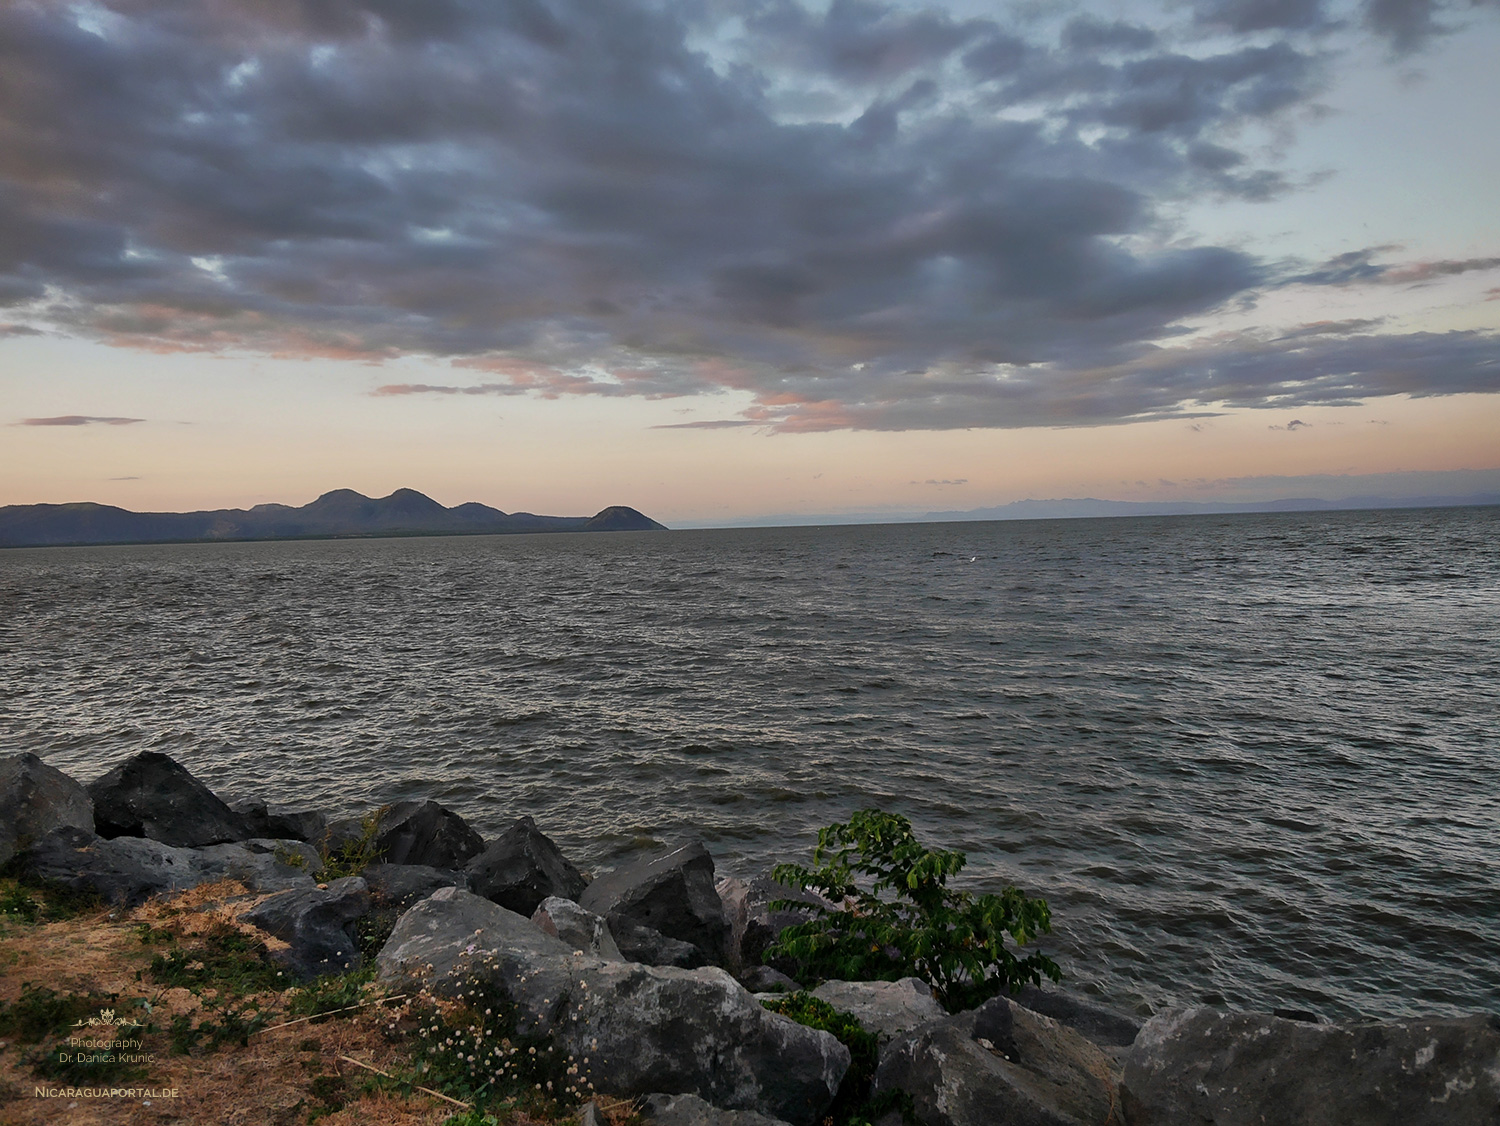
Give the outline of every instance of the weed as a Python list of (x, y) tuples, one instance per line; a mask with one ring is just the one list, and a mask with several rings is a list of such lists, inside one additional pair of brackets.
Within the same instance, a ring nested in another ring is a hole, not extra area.
[(372, 965), (361, 969), (344, 974), (321, 977), (291, 995), (288, 1011), (291, 1016), (311, 1016), (327, 1020), (327, 1015), (367, 1002), (366, 987), (374, 981), (375, 969)]
[(107, 1007), (113, 1006), (119, 995), (90, 993), (84, 994), (60, 993), (48, 987), (24, 981), (19, 999), (12, 1003), (0, 1003), (0, 1034), (11, 1036), (23, 1044), (36, 1043)]
[(186, 988), (195, 992), (213, 988), (239, 994), (282, 989), (287, 984), (284, 973), (270, 957), (264, 944), (249, 937), (230, 924), (220, 924), (198, 936), (192, 945), (175, 946), (165, 953), (154, 956), (146, 972), (152, 980), (164, 986)]
[(30, 923), (36, 923), (42, 906), (23, 889), (18, 885), (13, 884), (0, 891), (0, 915), (6, 915)]
[(273, 859), (279, 864), (297, 869), (304, 869), (309, 865), (306, 855), (299, 851), (291, 848), (283, 843), (278, 843), (273, 850)]
[(407, 1040), (411, 1067), (398, 1079), (404, 1091), (420, 1084), (472, 1105), (480, 1115), (518, 1110), (543, 1119), (556, 1119), (570, 1106), (584, 1098), (587, 1084), (580, 1073), (586, 1062), (571, 1059), (547, 1037), (518, 1034), (515, 1007), (497, 986), (475, 979), (458, 1003), (438, 1002), (424, 995), (403, 1005), (401, 1011), (392, 1014), (386, 1033)]
[(451, 1116), (442, 1121), (441, 1126), (501, 1126), (500, 1121), (493, 1115), (475, 1109), (471, 1109)]
[(321, 879), (328, 880), (360, 874), (367, 867), (378, 860), (383, 852), (375, 843), (381, 821), (389, 807), (382, 807), (365, 815), (361, 820), (361, 835), (357, 838), (332, 848), (329, 836), (325, 836), (319, 847), (322, 864)]

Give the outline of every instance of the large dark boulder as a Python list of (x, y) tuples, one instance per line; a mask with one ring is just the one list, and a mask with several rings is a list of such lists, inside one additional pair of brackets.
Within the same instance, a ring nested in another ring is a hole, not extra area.
[(832, 1100), (849, 1062), (849, 1051), (833, 1037), (767, 1011), (723, 970), (653, 967), (578, 954), (525, 919), (482, 898), (454, 889), (443, 889), (403, 914), (377, 959), (383, 982), (423, 985), (440, 995), (458, 996), (477, 978), (500, 988), (516, 1006), (520, 1029), (550, 1034), (600, 1093), (627, 1098), (654, 1093), (695, 1094), (717, 1107), (752, 1111), (803, 1126), (816, 1122)]
[[(975, 1034), (981, 1013), (971, 1011), (931, 1022), (892, 1042), (882, 1054), (875, 1081), (876, 1091), (898, 1088), (910, 1094), (919, 1124), (931, 1126), (1118, 1126), (1112, 1115), (1117, 1072), (1107, 1055), (1075, 1031), (998, 997), (992, 1004), (1009, 1005), (1009, 1041), (1002, 1045)], [(991, 1013), (984, 1030), (993, 1032), (997, 1022)]]
[(1047, 1016), (1079, 1032), (1093, 1042), (1102, 1046), (1118, 1048), (1132, 1044), (1142, 1027), (1140, 1021), (1120, 1011), (1072, 993), (1057, 989), (1043, 989), (1033, 985), (1026, 985), (1013, 997), (1017, 1003), (1030, 1010)]
[(72, 826), (64, 826), (47, 834), (15, 857), (15, 866), (28, 878), (60, 884), (76, 891), (94, 893), (107, 902), (132, 907), (155, 895), (180, 891), (210, 882), (232, 878), (259, 892), (314, 886), (309, 872), (315, 868), (318, 855), (304, 843), (257, 840), (220, 844), (198, 849), (179, 848), (141, 837), (102, 838)]
[(195, 848), (224, 842), (246, 840), (253, 835), (249, 825), (175, 760), (160, 752), (146, 751), (130, 757), (87, 786), (94, 805), (95, 831), (103, 838), (143, 837), (176, 847)]
[(231, 809), (245, 820), (252, 837), (283, 840), (290, 839), (316, 843), (322, 838), (329, 822), (323, 812), (278, 805), (270, 805), (261, 799), (239, 799), (228, 803)]
[(272, 956), (290, 968), (299, 978), (306, 980), (359, 968), (362, 960), (354, 930), (355, 922), (370, 911), (371, 899), (365, 881), (359, 877), (346, 877), (329, 882), (326, 886), (292, 890), (271, 896), (240, 917), (288, 944), (287, 948), (273, 952)]
[[(818, 907), (831, 908), (832, 904), (810, 890), (791, 888), (777, 882), (768, 875), (759, 875), (745, 882), (731, 876), (720, 880), (717, 885), (729, 931), (728, 946), (728, 964), (733, 968), (748, 968), (762, 963), (765, 949), (776, 940), (786, 927), (807, 921), (816, 916)], [(779, 901), (793, 901), (806, 906), (774, 910), (770, 904)]]
[(366, 883), (375, 903), (379, 906), (405, 909), (444, 887), (465, 887), (465, 879), (462, 873), (420, 865), (377, 862), (367, 866), (359, 873)]
[(1126, 1056), (1119, 1097), (1129, 1126), (1250, 1126), (1273, 1121), (1280, 1126), (1491, 1126), (1500, 1123), (1500, 1019), (1493, 1016), (1321, 1025), (1256, 1013), (1224, 1013), (1205, 1008), (1166, 1011), (1147, 1022)]
[(530, 916), (546, 898), (555, 897), (576, 902), (588, 883), (577, 868), (565, 858), (552, 840), (540, 832), (531, 816), (522, 816), (469, 862), (465, 870), (471, 890), (516, 913)]
[(53, 830), (64, 826), (92, 832), (94, 827), (93, 803), (81, 784), (32, 753), (24, 752), (0, 757), (0, 867), (9, 862), (19, 849), (24, 849)]
[(703, 951), (692, 943), (670, 938), (654, 929), (616, 912), (607, 918), (607, 924), (618, 949), (625, 960), (653, 966), (669, 966), (687, 969), (700, 967), (709, 964)]
[[(728, 934), (722, 903), (714, 883), (714, 862), (702, 842), (694, 842), (625, 865), (591, 883), (577, 901), (586, 909), (611, 919), (620, 916), (674, 939), (694, 944), (711, 964), (724, 964)], [(625, 944), (619, 931), (614, 936), (625, 952)]]
[(461, 869), (474, 857), (484, 851), (484, 841), (459, 815), (432, 801), (404, 801), (383, 810), (380, 816), (374, 843), (381, 859), (392, 864), (416, 864), (442, 869)]

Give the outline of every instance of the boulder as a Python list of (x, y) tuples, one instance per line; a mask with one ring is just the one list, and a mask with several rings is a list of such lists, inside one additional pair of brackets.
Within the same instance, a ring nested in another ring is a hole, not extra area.
[(403, 913), (376, 958), (380, 980), (427, 988), (440, 996), (457, 997), (474, 979), (483, 979), (501, 988), (517, 1006), (517, 1019), (522, 1032), (552, 1029), (573, 986), (573, 948), (538, 928), (526, 918), (460, 888), (442, 888)]
[(913, 976), (893, 982), (877, 981), (871, 982), (825, 981), (812, 991), (812, 995), (855, 1017), (867, 1031), (877, 1034), (884, 1042), (929, 1022), (943, 1018), (947, 1014), (926, 982)]
[(1286, 1126), (1465, 1126), (1500, 1123), (1500, 1020), (1493, 1016), (1322, 1025), (1254, 1013), (1224, 1013), (1201, 1007), (1165, 1012), (1148, 1021), (1126, 1056), (1119, 1096), (1130, 1126), (1172, 1126), (1210, 1122), (1218, 1126), (1248, 1126), (1269, 1121)]
[(974, 1038), (978, 1012), (971, 1011), (929, 1023), (891, 1043), (883, 1054), (874, 1080), (877, 1092), (897, 1087), (911, 1095), (918, 1121), (925, 1126), (993, 1126), (998, 1123), (1032, 1126), (1110, 1126), (1117, 1074), (1109, 1057), (1074, 1030), (998, 997), (995, 1001), (1010, 1008), (1013, 1060)]
[(647, 1122), (665, 1126), (787, 1126), (783, 1122), (752, 1111), (733, 1111), (716, 1108), (695, 1095), (688, 1094), (672, 1095), (653, 1092), (641, 1100), (640, 1115)]
[(575, 1059), (588, 1059), (581, 1072), (600, 1092), (625, 1097), (650, 1093), (695, 1094), (717, 1107), (758, 1113), (799, 1125), (817, 1122), (831, 1102), (850, 1063), (849, 1051), (829, 1033), (814, 1030), (766, 1010), (724, 970), (712, 966), (691, 970), (596, 960), (580, 972), (572, 1010), (557, 1036)]
[(355, 921), (370, 911), (371, 899), (366, 882), (361, 877), (347, 877), (332, 881), (324, 887), (301, 888), (273, 895), (242, 915), (241, 919), (288, 943), (288, 949), (274, 952), (272, 956), (285, 964), (303, 980), (359, 968), (362, 960), (353, 926)]
[(697, 1094), (717, 1107), (755, 1111), (802, 1126), (814, 1123), (830, 1103), (849, 1062), (848, 1051), (830, 1034), (809, 1029), (765, 1010), (724, 971), (713, 968), (686, 970), (607, 960), (580, 954), (518, 915), (471, 893), (444, 888), (404, 913), (376, 960), (382, 981), (424, 985), (440, 995), (456, 996), (480, 979), (500, 988), (516, 1005), (521, 1032), (550, 1032), (599, 1092), (626, 1098), (652, 1093)]
[(239, 799), (228, 803), (231, 810), (243, 818), (252, 836), (261, 838), (318, 842), (323, 836), (329, 824), (325, 814), (315, 810), (299, 810), (288, 806), (272, 805), (258, 799)]
[[(720, 964), (725, 960), (728, 931), (721, 900), (715, 888), (713, 859), (701, 842), (693, 842), (660, 854), (629, 863), (592, 882), (577, 900), (586, 909), (611, 919), (618, 915), (677, 940), (694, 944), (709, 963)], [(615, 932), (617, 943), (622, 936)]]
[(33, 753), (24, 752), (0, 757), (0, 867), (9, 862), (15, 854), (57, 828), (66, 827), (92, 832), (94, 828), (93, 802), (83, 786)]
[(568, 861), (553, 842), (538, 830), (532, 817), (522, 816), (467, 864), (466, 870), (470, 888), (475, 892), (519, 914), (530, 916), (546, 898), (555, 897), (576, 902), (588, 883), (577, 868)]
[(801, 985), (789, 976), (769, 966), (762, 965), (750, 967), (739, 974), (738, 979), (745, 987), (754, 993), (764, 993), (768, 994), (794, 992), (800, 989)]
[(175, 760), (159, 752), (148, 751), (133, 755), (87, 786), (94, 804), (95, 830), (103, 838), (142, 837), (176, 847), (194, 848), (253, 837), (249, 825)]
[(382, 907), (407, 908), (444, 887), (465, 887), (465, 879), (463, 873), (415, 864), (395, 864), (379, 862), (367, 866), (359, 875), (365, 880), (375, 904)]
[[(729, 962), (731, 966), (749, 967), (762, 963), (765, 950), (787, 926), (807, 921), (815, 916), (815, 906), (830, 908), (834, 906), (813, 891), (794, 889), (778, 883), (768, 875), (760, 875), (746, 882), (728, 876), (717, 885), (729, 930)], [(773, 910), (769, 904), (781, 900), (791, 900), (806, 904), (808, 909)]]
[(642, 925), (627, 917), (617, 913), (608, 917), (607, 923), (622, 957), (629, 961), (658, 966), (673, 966), (679, 968), (696, 968), (708, 964), (705, 953), (692, 943), (670, 938), (658, 931)]
[(1047, 1016), (1077, 1031), (1096, 1044), (1112, 1047), (1125, 1047), (1133, 1042), (1141, 1027), (1141, 1022), (1122, 1012), (1069, 992), (1026, 985), (1013, 999), (1027, 1009)]
[(129, 837), (106, 839), (72, 826), (53, 830), (15, 858), (23, 875), (98, 895), (107, 902), (134, 907), (154, 895), (184, 890), (204, 883), (233, 878), (245, 883), (252, 891), (276, 891), (315, 884), (309, 872), (317, 857), (303, 842), (247, 841), (196, 849), (178, 848), (145, 838)]
[(603, 918), (585, 910), (573, 901), (557, 897), (547, 897), (536, 909), (531, 918), (532, 923), (546, 933), (556, 937), (573, 950), (605, 959), (620, 961), (624, 958)]
[(484, 850), (484, 841), (459, 815), (432, 801), (404, 801), (382, 810), (374, 843), (380, 859), (393, 864), (417, 864), (443, 869), (460, 869)]

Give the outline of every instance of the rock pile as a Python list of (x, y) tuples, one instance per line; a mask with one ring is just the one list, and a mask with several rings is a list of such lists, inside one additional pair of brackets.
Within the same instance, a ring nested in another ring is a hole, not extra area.
[[(390, 933), (375, 959), (380, 979), (455, 996), (478, 980), (499, 989), (516, 1005), (522, 1030), (544, 1033), (585, 1065), (598, 1093), (639, 1099), (646, 1119), (667, 1126), (809, 1126), (822, 1120), (850, 1064), (850, 1052), (834, 1038), (764, 1009), (752, 991), (799, 987), (763, 957), (782, 928), (807, 918), (818, 899), (779, 886), (768, 876), (716, 879), (713, 860), (701, 842), (688, 842), (589, 880), (527, 816), (487, 843), (458, 814), (432, 802), (402, 802), (361, 821), (332, 822), (318, 811), (274, 809), (257, 800), (227, 804), (169, 757), (148, 751), (122, 762), (85, 788), (33, 755), (0, 756), (0, 863), (22, 878), (55, 881), (123, 905), (228, 877), (263, 895), (241, 918), (286, 942), (279, 956), (303, 979), (361, 965), (356, 925)], [(1028, 988), (965, 1013), (946, 1014), (925, 982), (910, 978), (896, 982), (821, 982), (813, 992), (879, 1037), (875, 1091), (903, 1091), (921, 1126), (1235, 1126), (1274, 1123), (1290, 1126), (1500, 1126), (1500, 1018), (1327, 1025), (1198, 1008), (1161, 1013), (1146, 1023), (1064, 991)], [(354, 841), (380, 858), (352, 877), (324, 868), (335, 846)], [(769, 907), (780, 899), (807, 903), (808, 912)]]

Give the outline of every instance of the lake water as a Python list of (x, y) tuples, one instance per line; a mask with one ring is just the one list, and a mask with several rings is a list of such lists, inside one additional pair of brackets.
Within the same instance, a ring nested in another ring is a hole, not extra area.
[(634, 851), (693, 835), (706, 840), (722, 872), (749, 876), (784, 858), (807, 861), (817, 828), (870, 805), (905, 813), (926, 841), (969, 854), (960, 884), (982, 890), (1013, 883), (1050, 901), (1056, 930), (1041, 945), (1061, 961), (1070, 985), (1139, 1012), (1198, 1001), (1243, 1008), (1302, 1007), (1335, 1018), (1500, 1009), (1500, 508), (642, 533), (15, 550), (0, 552), (1, 737), (5, 751), (31, 750), (85, 781), (142, 748), (169, 752), (217, 790), (353, 813), (398, 798), (432, 797), (459, 811), (488, 837), (527, 812), (584, 867), (606, 868)]

